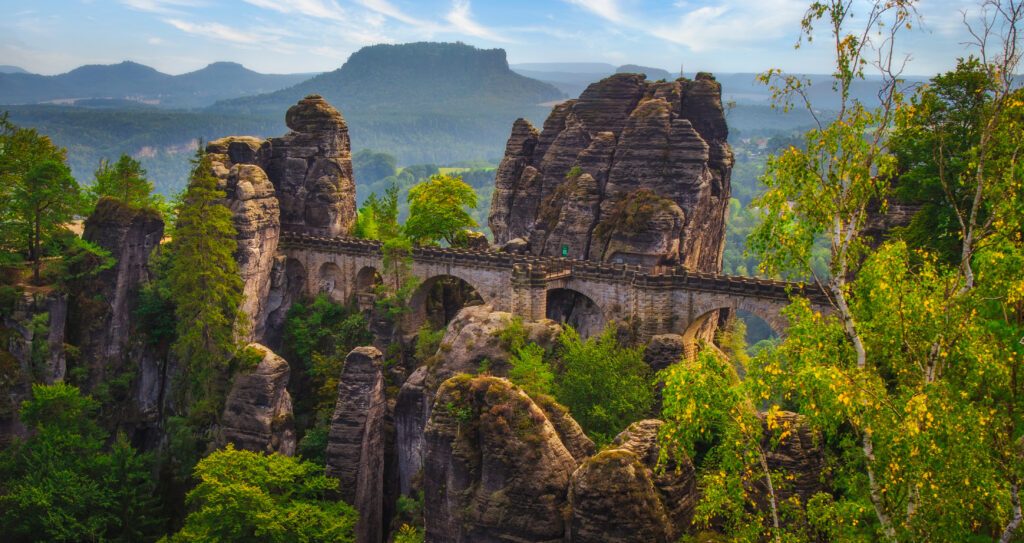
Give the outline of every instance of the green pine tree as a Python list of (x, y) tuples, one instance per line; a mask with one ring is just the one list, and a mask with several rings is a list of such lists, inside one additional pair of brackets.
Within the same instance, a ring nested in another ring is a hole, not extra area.
[(191, 388), (185, 390), (187, 403), (195, 415), (207, 410), (188, 398), (200, 398), (214, 417), (219, 411), (218, 388), (223, 385), (230, 362), (238, 351), (237, 330), (243, 285), (234, 256), (236, 245), (236, 231), (232, 223), (232, 212), (222, 203), (225, 193), (217, 188), (217, 180), (212, 171), (210, 159), (199, 152), (194, 162), (195, 166), (179, 209), (172, 248), (173, 253), (169, 276), (170, 292), (175, 308), (177, 338), (174, 344), (174, 351), (182, 362), (191, 381)]

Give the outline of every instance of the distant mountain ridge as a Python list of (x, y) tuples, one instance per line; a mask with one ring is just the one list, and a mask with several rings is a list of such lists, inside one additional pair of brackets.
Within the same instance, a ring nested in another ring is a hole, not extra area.
[(29, 73), (29, 72), (17, 66), (9, 65), (0, 65), (0, 74), (17, 73), (25, 74)]
[(479, 49), (463, 43), (420, 42), (407, 44), (367, 46), (352, 54), (341, 68), (317, 76), (294, 86), (271, 93), (219, 102), (208, 110), (220, 114), (240, 114), (253, 117), (281, 119), (288, 108), (306, 95), (319, 94), (340, 110), (349, 124), (353, 147), (389, 151), (405, 164), (424, 163), (442, 164), (460, 160), (498, 158), (508, 137), (508, 130), (516, 118), (527, 117), (539, 122), (549, 113), (551, 102), (564, 99), (565, 95), (552, 85), (510, 71), (503, 49)]
[(73, 103), (78, 100), (100, 99), (129, 100), (166, 107), (185, 108), (203, 107), (223, 99), (272, 91), (287, 87), (309, 78), (311, 74), (293, 74), (283, 75), (263, 74), (250, 70), (239, 64), (230, 62), (215, 62), (199, 70), (179, 75), (168, 75), (148, 66), (125, 60), (117, 65), (86, 65), (63, 74), (48, 76), (21, 72), (11, 73), (0, 72), (0, 104), (11, 105), (49, 103)]
[(591, 84), (616, 73), (641, 73), (646, 75), (648, 80), (654, 81), (659, 79), (672, 80), (678, 77), (663, 69), (630, 64), (616, 66), (606, 63), (582, 62), (536, 62), (510, 65), (511, 69), (521, 75), (539, 80), (553, 85), (568, 96), (578, 96), (585, 88)]

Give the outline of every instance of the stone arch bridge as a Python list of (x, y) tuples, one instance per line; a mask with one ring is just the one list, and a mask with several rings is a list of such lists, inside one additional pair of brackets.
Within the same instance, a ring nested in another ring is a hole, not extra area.
[[(664, 333), (690, 334), (720, 310), (745, 310), (761, 318), (779, 334), (785, 333), (787, 324), (780, 310), (789, 303), (791, 293), (809, 297), (815, 309), (827, 312), (830, 306), (823, 290), (797, 283), (693, 272), (680, 267), (647, 269), (636, 266), (462, 249), (418, 247), (412, 253), (412, 274), (422, 280), (411, 300), (410, 326), (418, 327), (424, 317), (426, 293), (439, 278), (453, 277), (465, 282), (475, 290), (486, 304), (529, 320), (552, 317), (550, 304), (567, 295), (592, 308), (601, 324), (614, 320), (629, 320), (637, 324), (642, 340)], [(293, 233), (282, 233), (278, 252), (285, 256), (289, 284), (296, 285), (303, 294), (327, 293), (336, 301), (367, 300), (382, 268), (381, 242), (351, 238), (320, 237)]]

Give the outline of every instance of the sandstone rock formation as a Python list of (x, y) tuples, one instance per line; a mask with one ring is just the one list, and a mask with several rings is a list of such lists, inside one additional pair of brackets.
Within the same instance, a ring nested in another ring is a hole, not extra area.
[(225, 203), (234, 213), (234, 224), (239, 233), (237, 257), (244, 284), (245, 301), (242, 308), (249, 320), (248, 338), (276, 346), (280, 337), (280, 327), (297, 290), (302, 290), (305, 277), (297, 277), (276, 254), (278, 241), (282, 231), (329, 236), (348, 235), (355, 222), (356, 215), (354, 182), (352, 173), (350, 143), (346, 122), (340, 113), (320, 96), (310, 95), (291, 107), (286, 114), (286, 124), (292, 131), (282, 137), (265, 140), (253, 137), (233, 136), (211, 141), (206, 150), (212, 161), (213, 170), (226, 194)]
[(540, 132), (523, 119), (516, 120), (497, 174), (489, 221), (497, 245), (503, 245), (517, 237), (528, 241), (533, 255), (561, 255), (564, 246), (570, 258), (610, 261), (647, 265), (679, 263), (700, 271), (720, 271), (733, 160), (720, 95), (720, 85), (709, 74), (698, 74), (695, 80), (650, 83), (640, 74), (618, 74), (591, 85), (578, 98), (555, 106)]
[(291, 369), (285, 360), (262, 345), (253, 343), (246, 348), (263, 357), (255, 367), (236, 376), (226, 400), (221, 425), (221, 443), (232, 443), (239, 449), (268, 453), (275, 452), (290, 456), (294, 454), (296, 446), (291, 397), (287, 389)]
[(356, 530), (356, 542), (361, 543), (380, 543), (383, 539), (383, 509), (385, 442), (384, 428), (387, 403), (384, 392), (383, 355), (376, 347), (358, 347), (348, 354), (339, 381), (337, 403), (331, 420), (326, 455), (326, 475), (340, 479), (340, 493), (343, 500), (354, 506), (359, 514)]
[[(764, 425), (764, 435), (761, 445), (766, 454), (766, 460), (771, 470), (791, 475), (786, 481), (775, 481), (775, 489), (781, 502), (794, 495), (799, 496), (801, 503), (805, 504), (815, 493), (825, 491), (827, 487), (823, 478), (825, 471), (825, 461), (823, 448), (818, 438), (803, 420), (799, 414), (787, 411), (780, 411), (769, 424), (768, 416), (763, 413), (759, 415)], [(758, 490), (767, 495), (767, 487)], [(780, 440), (777, 436), (785, 436)]]
[(225, 203), (233, 214), (233, 224), (236, 229), (238, 247), (236, 251), (239, 273), (243, 280), (243, 299), (242, 310), (248, 321), (245, 328), (247, 337), (252, 340), (262, 341), (266, 316), (266, 306), (271, 285), (271, 273), (280, 235), (280, 210), (274, 187), (263, 169), (253, 163), (262, 142), (256, 138), (231, 137), (212, 141), (205, 150), (211, 158), (214, 172), (220, 180), (220, 187), (226, 194)]
[(150, 279), (149, 258), (163, 237), (164, 223), (158, 212), (131, 208), (111, 198), (103, 198), (97, 203), (95, 211), (86, 221), (83, 238), (110, 252), (115, 261), (114, 267), (100, 273), (97, 277), (75, 287), (71, 296), (69, 342), (79, 347), (80, 359), (89, 362), (89, 387), (104, 381), (108, 370), (120, 371), (132, 337), (132, 317), (140, 286)]
[[(488, 305), (464, 307), (449, 324), (438, 352), (427, 364), (416, 369), (401, 387), (395, 408), (395, 420), (398, 444), (400, 484), (402, 493), (407, 495), (412, 489), (412, 482), (422, 467), (424, 450), (423, 432), (429, 416), (435, 393), (442, 382), (459, 373), (475, 373), (486, 359), (491, 372), (503, 376), (511, 353), (510, 348), (501, 338), (501, 334), (513, 321), (512, 314), (495, 311)], [(561, 332), (561, 326), (550, 320), (523, 323), (527, 340), (545, 346), (550, 346)], [(587, 447), (579, 443), (574, 450)]]
[(260, 149), (259, 156), (261, 165), (276, 188), (281, 210), (281, 224), (286, 229), (314, 234), (333, 236), (349, 233), (355, 221), (355, 187), (352, 173), (350, 143), (346, 122), (338, 111), (319, 95), (309, 95), (287, 110), (286, 124), (293, 131), (282, 137), (269, 139)]
[(569, 493), (571, 506), (571, 541), (575, 543), (588, 542), (674, 542), (689, 529), (697, 494), (694, 468), (687, 458), (671, 458), (662, 471), (658, 466), (659, 452), (656, 434), (663, 423), (657, 420), (644, 420), (633, 424), (615, 438), (612, 445), (584, 462), (573, 475)]
[(566, 531), (563, 516), (569, 479), (577, 464), (540, 408), (523, 392), (506, 380), (494, 377), (475, 377), (460, 375), (447, 380), (438, 391), (425, 433), (424, 514), (427, 540), (440, 543), (451, 542), (497, 543), (511, 541), (559, 541)]

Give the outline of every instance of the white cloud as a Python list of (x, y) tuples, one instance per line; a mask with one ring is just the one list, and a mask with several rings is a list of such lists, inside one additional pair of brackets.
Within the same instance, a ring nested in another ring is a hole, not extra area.
[(626, 24), (628, 20), (616, 0), (564, 0), (569, 3), (585, 9), (611, 22), (621, 24)]
[(161, 38), (157, 37), (151, 37), (147, 39), (147, 43), (151, 45), (160, 45), (164, 43), (164, 42)]
[(309, 17), (339, 21), (348, 21), (348, 13), (333, 0), (245, 0), (245, 2), (258, 7), (288, 14), (297, 14)]
[(169, 15), (180, 14), (183, 8), (199, 7), (205, 4), (199, 0), (121, 0), (122, 4), (132, 9), (139, 11)]
[(262, 41), (258, 34), (245, 32), (235, 29), (219, 23), (208, 22), (204, 23), (193, 23), (177, 19), (165, 19), (165, 22), (183, 32), (198, 36), (211, 38), (238, 44), (252, 44)]
[(510, 42), (511, 40), (480, 24), (473, 19), (470, 10), (470, 5), (468, 0), (453, 0), (451, 11), (446, 15), (445, 20), (452, 26), (452, 30), (476, 37), (492, 41), (501, 42)]
[(747, 2), (743, 0), (724, 0), (715, 5), (710, 5), (689, 9), (673, 22), (651, 25), (647, 27), (650, 34), (661, 39), (684, 46), (694, 51), (704, 51), (737, 46), (748, 46), (792, 35), (795, 41), (800, 18), (804, 13), (807, 5), (801, 0), (762, 0), (758, 2)]
[(437, 30), (439, 26), (434, 23), (416, 18), (407, 14), (387, 0), (354, 0), (359, 4), (364, 7), (375, 12), (414, 27), (430, 30)]

